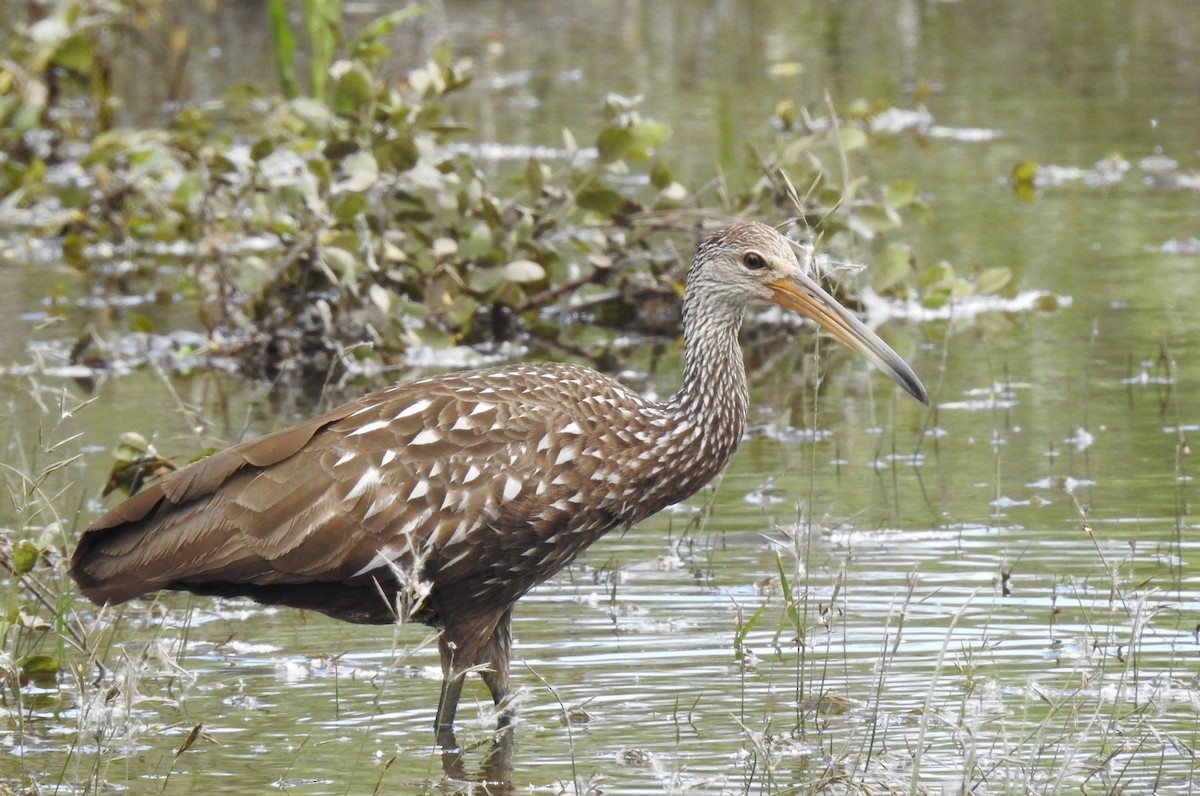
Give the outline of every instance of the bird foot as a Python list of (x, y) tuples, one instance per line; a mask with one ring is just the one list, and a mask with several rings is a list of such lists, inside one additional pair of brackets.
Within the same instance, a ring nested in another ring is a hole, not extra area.
[(435, 729), (436, 743), (444, 753), (459, 753), (461, 750), (458, 743), (453, 725), (437, 725)]

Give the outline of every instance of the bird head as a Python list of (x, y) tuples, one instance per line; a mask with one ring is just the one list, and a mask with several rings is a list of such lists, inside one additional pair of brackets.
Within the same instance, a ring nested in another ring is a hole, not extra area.
[(766, 302), (774, 303), (810, 319), (829, 332), (846, 346), (864, 356), (908, 393), (923, 403), (928, 404), (927, 392), (918, 377), (897, 353), (815, 281), (814, 277), (798, 258), (792, 244), (773, 228), (756, 222), (738, 222), (711, 236), (700, 248), (689, 276), (689, 287), (703, 285), (702, 291), (711, 295), (719, 302), (737, 311), (752, 304)]

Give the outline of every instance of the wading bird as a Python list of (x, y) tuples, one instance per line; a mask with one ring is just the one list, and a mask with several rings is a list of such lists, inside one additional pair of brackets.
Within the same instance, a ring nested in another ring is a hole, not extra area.
[(225, 450), (179, 470), (112, 509), (82, 534), (70, 568), (84, 595), (98, 604), (117, 604), (162, 588), (251, 599), (312, 610), (349, 622), (383, 624), (406, 615), (440, 630), (439, 648), (444, 679), (435, 724), (439, 737), (450, 738), (466, 670), (477, 669), (498, 705), (508, 692), (512, 611), (519, 598), (561, 569), (610, 529), (628, 527), (698, 491), (723, 469), (744, 435), (748, 393), (738, 334), (746, 309), (770, 301), (806, 316), (866, 357), (916, 399), (927, 403), (925, 388), (904, 360), (816, 283), (783, 235), (757, 222), (738, 222), (704, 241), (689, 270), (683, 303), (684, 375), (678, 394), (663, 402), (651, 402), (608, 376), (571, 364), (521, 364), (431, 377), (392, 386), (288, 429)]

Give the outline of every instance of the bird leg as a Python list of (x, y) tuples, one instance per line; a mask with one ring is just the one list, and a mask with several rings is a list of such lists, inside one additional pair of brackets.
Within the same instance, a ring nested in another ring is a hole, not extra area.
[(454, 739), (453, 726), (458, 704), (463, 687), (464, 674), (456, 670), (455, 663), (458, 645), (447, 637), (447, 630), (444, 629), (439, 640), (439, 646), (443, 675), (443, 681), (435, 723), (435, 728), (439, 744), (445, 748), (455, 748), (457, 744)]
[(510, 606), (500, 616), (488, 640), (476, 656), (476, 665), (486, 665), (480, 672), (481, 677), (488, 688), (495, 704), (500, 705), (509, 692), (510, 655), (511, 649), (511, 629), (512, 607)]
[[(447, 623), (439, 640), (439, 648), (443, 673), (443, 685), (434, 727), (441, 746), (447, 746), (443, 739), (454, 745), (453, 725), (466, 674), (473, 669), (479, 672), (495, 703), (499, 705), (508, 693), (512, 607), (508, 606), (497, 618), (481, 627), (473, 623), (464, 629)], [(507, 726), (509, 717), (501, 717), (501, 726)], [(481, 645), (479, 638), (485, 639)]]

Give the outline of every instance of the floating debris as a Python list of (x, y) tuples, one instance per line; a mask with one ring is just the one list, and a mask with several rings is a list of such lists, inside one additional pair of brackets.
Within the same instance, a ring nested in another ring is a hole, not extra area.
[(1173, 238), (1166, 241), (1156, 248), (1155, 250), (1165, 254), (1180, 256), (1193, 256), (1200, 255), (1200, 238), (1192, 237), (1187, 238)]
[(1095, 486), (1095, 481), (1091, 479), (1078, 479), (1072, 476), (1048, 476), (1025, 485), (1030, 488), (1045, 489), (1052, 489), (1065, 492), (1069, 494), (1082, 487)]
[(1086, 451), (1094, 442), (1095, 438), (1093, 434), (1083, 427), (1079, 427), (1071, 437), (1064, 439), (1064, 442), (1074, 447), (1075, 451), (1080, 453)]
[(1023, 290), (1012, 296), (992, 294), (971, 295), (952, 299), (937, 307), (929, 307), (916, 297), (896, 299), (882, 296), (870, 289), (864, 289), (860, 302), (871, 322), (881, 324), (891, 319), (900, 319), (921, 321), (944, 320), (967, 321), (987, 313), (1019, 313), (1035, 311), (1054, 311), (1071, 305), (1073, 299), (1069, 296), (1038, 290)]

